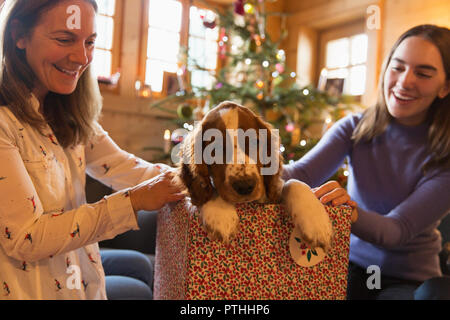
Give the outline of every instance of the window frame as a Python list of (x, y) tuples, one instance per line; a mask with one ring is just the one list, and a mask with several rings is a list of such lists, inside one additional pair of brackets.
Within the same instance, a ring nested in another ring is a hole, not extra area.
[[(149, 30), (148, 20), (149, 0), (141, 0), (142, 14), (141, 18), (140, 39), (138, 70), (137, 80), (141, 81), (141, 83), (145, 83), (146, 62), (147, 58), (148, 36), (148, 28)], [(217, 9), (225, 9), (226, 5), (216, 3), (206, 4), (203, 2), (195, 0), (178, 0), (182, 5), (182, 18), (180, 32), (180, 46), (188, 48), (189, 38), (190, 8), (193, 5), (199, 8), (212, 10)], [(152, 98), (160, 98), (165, 97), (164, 90), (160, 92), (152, 92)], [(217, 56), (216, 72), (219, 72), (221, 66), (219, 56)], [(190, 79), (188, 76), (187, 79), (187, 87), (190, 87)]]
[[(326, 67), (326, 51), (328, 42), (342, 38), (350, 38), (356, 35), (361, 34), (366, 34), (368, 37), (365, 27), (365, 20), (360, 19), (341, 25), (335, 26), (319, 31), (319, 60), (317, 72), (317, 75), (320, 75), (321, 71)], [(366, 66), (365, 92), (360, 95), (351, 95), (358, 101), (360, 101), (366, 92), (368, 87), (367, 84), (368, 75), (367, 70), (369, 55), (367, 53), (366, 62), (354, 65), (350, 62), (345, 68), (349, 69), (353, 66), (362, 65)]]
[[(112, 15), (113, 21), (114, 29), (111, 51), (111, 58), (112, 56), (111, 65), (111, 75), (121, 70), (121, 49), (122, 45), (123, 25), (123, 20), (124, 0), (115, 0), (115, 13), (113, 17)], [(121, 81), (119, 81), (117, 85), (113, 87), (109, 85), (103, 83), (99, 83), (100, 90), (105, 91), (116, 94), (120, 94), (120, 89)]]

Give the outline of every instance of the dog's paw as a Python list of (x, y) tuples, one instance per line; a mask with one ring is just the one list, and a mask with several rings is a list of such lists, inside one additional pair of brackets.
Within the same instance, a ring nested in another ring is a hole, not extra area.
[(306, 184), (296, 180), (289, 180), (285, 185), (283, 189), (283, 202), (286, 209), (292, 217), (294, 225), (297, 227), (300, 232), (303, 241), (304, 241), (312, 248), (321, 247), (326, 253), (330, 250), (332, 245), (333, 231), (332, 225), (329, 216), (324, 207)]
[(239, 223), (239, 219), (234, 205), (224, 201), (220, 196), (207, 202), (201, 207), (200, 211), (202, 222), (210, 240), (218, 240), (225, 243), (230, 243), (237, 232)]

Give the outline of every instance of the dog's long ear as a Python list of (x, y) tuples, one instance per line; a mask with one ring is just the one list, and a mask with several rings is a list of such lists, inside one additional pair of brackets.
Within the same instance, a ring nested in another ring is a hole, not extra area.
[[(201, 206), (212, 198), (214, 189), (211, 183), (207, 165), (203, 161), (202, 154), (196, 162), (194, 150), (196, 141), (202, 144), (202, 124), (198, 124), (196, 128), (192, 132), (188, 134), (184, 140), (179, 152), (180, 159), (178, 165), (178, 176), (182, 183), (186, 188), (193, 204), (197, 206)], [(202, 153), (204, 148), (199, 148)]]
[[(282, 179), (283, 162), (283, 158), (281, 153), (279, 150), (280, 143), (280, 139), (279, 134), (275, 145), (271, 145), (273, 144), (272, 137), (276, 138), (273, 133), (273, 129), (272, 125), (258, 117), (256, 117), (259, 129), (266, 129), (268, 134), (267, 137), (267, 141), (268, 145), (266, 146), (269, 158), (278, 160), (277, 169), (275, 173), (273, 174), (264, 175), (263, 177), (266, 193), (267, 200), (272, 203), (279, 203), (281, 200), (281, 194), (284, 183)], [(270, 164), (264, 165), (264, 167), (268, 167), (273, 164), (268, 163)], [(272, 152), (276, 152), (273, 156)]]

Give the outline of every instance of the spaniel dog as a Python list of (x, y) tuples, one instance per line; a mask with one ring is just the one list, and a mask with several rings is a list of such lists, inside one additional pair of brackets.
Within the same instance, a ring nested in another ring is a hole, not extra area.
[(283, 203), (287, 212), (291, 215), (294, 225), (300, 230), (303, 240), (313, 247), (321, 247), (326, 251), (331, 247), (332, 227), (326, 210), (307, 185), (297, 180), (283, 181), (281, 177), (282, 169), (282, 157), (279, 150), (279, 140), (278, 131), (247, 108), (234, 103), (226, 101), (209, 111), (200, 123), (186, 136), (180, 149), (176, 179), (186, 190), (191, 199), (191, 203), (199, 208), (202, 222), (211, 240), (219, 240), (229, 243), (238, 230), (239, 219), (235, 207), (236, 203), (255, 201), (261, 203)]

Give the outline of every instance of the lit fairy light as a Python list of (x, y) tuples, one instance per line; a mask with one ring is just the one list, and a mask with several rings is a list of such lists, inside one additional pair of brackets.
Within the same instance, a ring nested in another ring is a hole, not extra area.
[(166, 129), (168, 130), (165, 130), (164, 135), (164, 140), (169, 140), (171, 136), (171, 134), (170, 130)]
[(261, 80), (257, 80), (255, 84), (258, 89), (262, 89), (264, 86), (264, 82)]
[(247, 2), (244, 6), (244, 11), (249, 14), (253, 14), (254, 12), (254, 6), (252, 4), (248, 3)]
[(344, 176), (348, 177), (349, 176), (349, 172), (346, 170), (344, 170), (343, 173)]
[(306, 140), (301, 140), (300, 142), (300, 146), (304, 147), (304, 145), (305, 147), (307, 143)]
[(281, 49), (281, 50), (278, 51), (276, 55), (276, 58), (279, 60), (283, 61), (285, 58), (285, 51)]
[(251, 63), (251, 59), (250, 58), (246, 58), (245, 60), (245, 64), (248, 65), (252, 64)]
[(302, 92), (304, 96), (305, 94), (305, 96), (309, 94), (309, 90), (308, 89), (304, 89)]
[(266, 68), (269, 66), (269, 61), (265, 60), (264, 62), (263, 60), (262, 66)]
[(280, 151), (282, 154), (285, 150), (285, 147), (282, 145), (280, 145)]
[(328, 117), (325, 119), (325, 123), (328, 124), (330, 124), (332, 121), (332, 119)]
[(291, 78), (295, 78), (296, 77), (296, 73), (295, 72), (291, 72), (290, 74)]
[(293, 123), (289, 123), (285, 126), (285, 130), (288, 132), (293, 132), (295, 128), (295, 125)]

